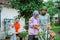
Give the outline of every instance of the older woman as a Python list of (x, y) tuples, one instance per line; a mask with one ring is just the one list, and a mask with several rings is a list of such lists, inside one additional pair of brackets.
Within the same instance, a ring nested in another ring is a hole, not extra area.
[(50, 28), (50, 16), (47, 12), (46, 14), (47, 10), (46, 8), (42, 8), (41, 13), (41, 15), (39, 15), (39, 19), (40, 27), (45, 33), (44, 36), (43, 36), (45, 40), (48, 40), (48, 31)]
[(28, 31), (29, 37), (28, 35), (28, 40), (37, 40), (39, 39), (34, 37), (37, 35), (39, 26), (38, 17), (39, 13), (36, 9), (33, 13), (33, 15), (29, 20), (29, 27)]

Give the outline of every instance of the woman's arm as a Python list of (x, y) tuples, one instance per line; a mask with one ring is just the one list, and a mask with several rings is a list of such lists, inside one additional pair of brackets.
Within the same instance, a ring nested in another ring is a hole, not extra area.
[(29, 20), (29, 27), (33, 28), (34, 24), (33, 21), (34, 21), (31, 17)]

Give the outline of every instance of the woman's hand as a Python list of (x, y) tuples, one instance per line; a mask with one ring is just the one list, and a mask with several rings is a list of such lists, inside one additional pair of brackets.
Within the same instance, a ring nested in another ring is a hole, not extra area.
[(18, 34), (18, 32), (14, 32), (16, 33), (12, 33), (14, 34)]
[(17, 35), (19, 32), (16, 32)]
[(46, 24), (46, 28), (49, 29), (52, 27), (48, 24), (47, 26)]
[(37, 30), (40, 25), (39, 24), (35, 24), (34, 26), (35, 30), (36, 28)]

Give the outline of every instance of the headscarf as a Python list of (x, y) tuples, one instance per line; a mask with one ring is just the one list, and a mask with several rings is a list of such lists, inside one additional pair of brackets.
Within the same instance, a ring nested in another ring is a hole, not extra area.
[(36, 9), (33, 13), (33, 17), (37, 17), (35, 16), (39, 14), (39, 13)]

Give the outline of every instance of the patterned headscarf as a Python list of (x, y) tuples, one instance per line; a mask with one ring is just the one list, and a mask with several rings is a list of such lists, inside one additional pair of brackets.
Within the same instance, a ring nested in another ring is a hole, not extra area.
[(34, 17), (40, 13), (36, 10), (33, 12), (33, 17)]

